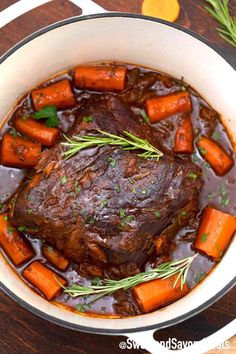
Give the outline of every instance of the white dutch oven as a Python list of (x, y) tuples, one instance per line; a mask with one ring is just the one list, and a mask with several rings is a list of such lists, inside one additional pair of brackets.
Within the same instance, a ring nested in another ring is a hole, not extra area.
[[(177, 26), (151, 18), (137, 15), (113, 13), (107, 13), (100, 7), (89, 0), (70, 0), (82, 8), (84, 16), (71, 18), (51, 25), (31, 35), (19, 43), (1, 58), (0, 75), (0, 86), (1, 120), (5, 116), (21, 94), (29, 90), (43, 80), (58, 72), (82, 63), (109, 60), (137, 64), (159, 70), (178, 78), (182, 77), (192, 86), (217, 110), (222, 114), (233, 135), (236, 136), (236, 97), (235, 93), (236, 75), (235, 71), (219, 54), (196, 35)], [(43, 318), (69, 328), (92, 333), (107, 334), (125, 334), (141, 344), (152, 353), (161, 353), (170, 352), (152, 339), (155, 330), (178, 323), (198, 313), (217, 300), (233, 287), (236, 280), (235, 275), (236, 263), (235, 250), (236, 238), (231, 244), (223, 259), (207, 279), (182, 299), (159, 311), (131, 318), (117, 319), (92, 318), (79, 315), (57, 307), (51, 304), (31, 291), (11, 270), (4, 260), (0, 257), (0, 286), (6, 293), (24, 307)], [(227, 326), (206, 339), (197, 343), (190, 348), (181, 350), (186, 353), (203, 353), (236, 334), (236, 322), (234, 321)], [(48, 1), (42, 0), (22, 0), (0, 13), (0, 27), (26, 11)], [(101, 12), (95, 16), (88, 14)]]

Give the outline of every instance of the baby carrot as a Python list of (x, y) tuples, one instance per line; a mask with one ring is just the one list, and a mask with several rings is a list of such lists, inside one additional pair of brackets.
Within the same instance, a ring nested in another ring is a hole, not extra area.
[(59, 283), (57, 283), (60, 282), (63, 286), (66, 285), (66, 280), (50, 269), (48, 268), (38, 261), (33, 261), (29, 266), (24, 269), (23, 274), (23, 275), (28, 281), (42, 292), (49, 301), (58, 295), (59, 295), (62, 290), (62, 288)]
[(31, 94), (35, 110), (39, 110), (47, 106), (55, 106), (58, 108), (66, 108), (75, 106), (76, 102), (71, 87), (69, 80), (62, 80), (46, 87), (39, 89), (33, 90)]
[(119, 91), (125, 89), (126, 68), (122, 66), (109, 65), (97, 66), (88, 65), (86, 66), (80, 66), (75, 68), (74, 73), (75, 86), (82, 89), (106, 90)]
[(190, 96), (188, 91), (180, 91), (182, 92), (177, 92), (167, 95), (163, 96), (159, 96), (151, 98), (146, 101), (146, 110), (152, 124), (178, 113), (190, 112), (192, 108)]
[(182, 117), (179, 125), (176, 132), (174, 144), (174, 152), (177, 153), (189, 153), (189, 154), (193, 153), (193, 138), (192, 125), (191, 120), (189, 116), (186, 116)]
[(3, 137), (1, 149), (1, 163), (6, 166), (16, 167), (23, 168), (31, 168), (37, 165), (38, 161), (41, 151), (41, 145), (30, 141), (20, 137), (16, 137), (6, 133)]
[(48, 147), (49, 147), (53, 146), (59, 134), (59, 129), (50, 127), (47, 127), (43, 124), (38, 122), (33, 119), (27, 118), (22, 118), (20, 117), (16, 119), (15, 124), (16, 129), (20, 132), (26, 135), (36, 141)]
[(231, 168), (233, 165), (233, 159), (226, 153), (222, 147), (212, 140), (204, 136), (203, 136), (199, 138), (197, 142), (197, 146), (200, 152), (204, 158), (211, 166), (215, 172), (217, 174), (221, 176), (226, 174)]
[(141, 310), (146, 313), (151, 311), (159, 307), (163, 306), (180, 298), (187, 294), (189, 291), (188, 285), (184, 284), (181, 290), (181, 282), (179, 279), (174, 288), (174, 285), (177, 278), (177, 274), (171, 277), (166, 279), (158, 279), (146, 282), (138, 285), (133, 288), (133, 293)]
[(0, 214), (0, 244), (8, 256), (15, 266), (18, 266), (29, 260), (34, 256), (34, 252), (30, 245), (27, 241), (20, 233), (8, 220), (8, 216), (4, 213), (5, 214)]
[(68, 266), (69, 264), (69, 260), (62, 255), (59, 251), (55, 249), (50, 246), (43, 246), (42, 251), (44, 255), (50, 263), (59, 269), (64, 271)]
[(193, 243), (194, 248), (204, 253), (215, 260), (218, 260), (228, 245), (233, 235), (236, 230), (236, 219), (231, 215), (210, 207), (204, 209), (201, 219), (194, 244)]

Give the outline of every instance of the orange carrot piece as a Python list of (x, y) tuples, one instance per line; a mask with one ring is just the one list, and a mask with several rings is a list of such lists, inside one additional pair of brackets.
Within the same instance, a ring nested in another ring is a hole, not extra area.
[(158, 279), (146, 282), (138, 285), (133, 288), (133, 293), (142, 312), (146, 313), (151, 311), (159, 307), (163, 306), (180, 298), (187, 294), (189, 291), (188, 285), (184, 284), (181, 290), (181, 283), (179, 279), (177, 283), (174, 288), (173, 286), (178, 276), (176, 275), (166, 279)]
[(168, 95), (151, 98), (146, 101), (146, 110), (152, 124), (178, 113), (190, 112), (192, 108), (191, 100), (188, 91), (180, 91), (182, 92), (173, 93)]
[(4, 213), (5, 214), (0, 214), (0, 244), (8, 256), (15, 266), (18, 266), (29, 260), (34, 256), (34, 252), (30, 245), (24, 237), (12, 225), (8, 220), (8, 216)]
[(194, 152), (193, 145), (193, 131), (192, 124), (191, 120), (189, 116), (183, 116), (181, 120), (179, 127), (177, 129), (175, 137), (174, 146), (174, 152), (177, 153), (186, 153), (190, 154)]
[(48, 127), (47, 127), (43, 124), (38, 122), (33, 119), (27, 118), (22, 118), (20, 117), (16, 119), (15, 124), (16, 129), (20, 132), (26, 135), (36, 141), (48, 147), (49, 147), (53, 146), (60, 132), (58, 128)]
[(203, 211), (199, 227), (197, 233), (196, 238), (193, 244), (194, 248), (204, 253), (215, 260), (218, 260), (227, 247), (233, 235), (236, 230), (236, 219), (231, 215), (210, 207), (206, 207)]
[(230, 170), (234, 163), (232, 158), (226, 153), (222, 147), (212, 140), (204, 136), (201, 136), (197, 142), (197, 148), (198, 146), (200, 152), (204, 158), (211, 166), (215, 172), (217, 174), (221, 176), (224, 175)]
[(42, 292), (49, 301), (58, 295), (59, 295), (62, 290), (62, 288), (57, 281), (58, 280), (64, 287), (66, 284), (66, 280), (50, 269), (48, 268), (38, 261), (33, 261), (29, 266), (24, 269), (23, 274), (23, 275), (28, 281)]
[(76, 102), (71, 87), (69, 80), (63, 80), (51, 85), (44, 88), (33, 90), (31, 94), (34, 106), (37, 111), (47, 106), (55, 106), (58, 108), (66, 108), (75, 106)]
[(44, 255), (50, 263), (59, 269), (64, 271), (68, 266), (69, 264), (69, 260), (62, 255), (59, 251), (55, 249), (50, 246), (43, 246), (42, 251)]
[(37, 165), (40, 154), (42, 149), (40, 144), (34, 143), (30, 141), (20, 137), (15, 137), (9, 134), (5, 134), (3, 137), (1, 149), (1, 163), (7, 166), (23, 168), (31, 168)]
[(74, 73), (75, 86), (82, 89), (107, 90), (117, 91), (125, 89), (126, 68), (122, 66), (107, 65), (99, 66), (93, 66), (89, 65), (87, 66), (80, 66), (75, 68)]

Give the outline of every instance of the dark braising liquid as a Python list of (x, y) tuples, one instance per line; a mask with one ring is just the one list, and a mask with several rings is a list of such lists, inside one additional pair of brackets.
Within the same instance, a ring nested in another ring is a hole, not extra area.
[[(204, 185), (200, 195), (199, 204), (199, 211), (195, 220), (182, 227), (171, 240), (171, 244), (168, 250), (168, 259), (180, 259), (194, 254), (192, 247), (202, 210), (209, 204), (218, 209), (233, 215), (236, 213), (236, 200), (235, 187), (236, 165), (223, 177), (218, 177), (204, 160), (195, 147), (194, 152), (190, 157), (182, 155), (182, 159), (191, 159), (202, 168)], [(160, 96), (179, 91), (185, 83), (149, 69), (128, 65), (127, 84), (128, 89), (118, 93), (111, 93), (121, 97), (130, 105), (140, 123), (140, 129), (143, 121), (142, 113), (145, 107), (145, 98), (152, 92)], [(71, 309), (89, 313), (120, 316), (140, 314), (138, 307), (130, 291), (113, 294), (115, 296), (107, 296), (93, 303), (93, 297), (81, 298), (71, 298), (63, 293), (53, 301), (60, 306), (70, 307)], [(211, 108), (203, 98), (192, 89), (188, 87), (190, 92), (193, 109), (191, 113), (195, 143), (200, 133), (214, 139), (220, 143), (229, 154), (233, 157), (231, 142), (218, 114)], [(77, 106), (72, 109), (62, 110), (58, 112), (60, 122), (59, 127), (62, 133), (66, 133), (72, 128), (82, 104), (93, 95), (100, 93), (84, 90), (78, 90), (73, 85), (73, 69), (45, 82), (38, 87), (44, 87), (65, 78), (70, 80), (77, 100)], [(3, 208), (14, 194), (29, 171), (25, 169), (8, 168), (0, 165), (0, 203)], [(68, 280), (68, 284), (78, 281), (86, 285), (90, 284), (92, 280), (84, 278), (78, 271), (78, 266), (72, 263), (65, 272), (60, 272), (56, 269), (46, 260), (41, 251), (42, 241), (25, 234), (35, 250), (35, 259), (39, 259), (49, 267)], [(155, 124), (156, 134), (157, 139), (168, 149), (172, 149), (173, 139), (176, 129), (179, 115), (174, 115)], [(200, 254), (194, 261), (188, 276), (188, 283), (191, 288), (205, 277), (214, 266), (215, 262)], [(29, 92), (22, 98), (4, 123), (0, 132), (1, 136), (7, 131), (14, 131), (14, 121), (18, 116), (29, 115), (34, 112)], [(22, 275), (22, 271), (31, 261), (16, 269), (20, 277), (26, 282)], [(146, 264), (145, 269), (160, 262), (156, 263), (152, 256)], [(139, 97), (134, 106), (132, 102), (132, 95)], [(153, 84), (153, 74), (156, 78)], [(38, 289), (33, 290), (39, 293)], [(133, 89), (134, 82), (136, 83)]]

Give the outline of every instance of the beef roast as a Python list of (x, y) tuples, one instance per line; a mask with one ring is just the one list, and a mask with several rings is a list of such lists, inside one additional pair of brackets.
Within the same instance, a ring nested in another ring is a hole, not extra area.
[[(172, 222), (178, 211), (194, 200), (198, 201), (198, 196), (201, 185), (201, 179), (194, 179), (189, 177), (189, 171), (199, 175), (199, 168), (189, 160), (178, 159), (166, 151), (160, 160), (140, 158), (135, 151), (125, 151), (120, 148), (108, 146), (91, 148), (80, 152), (66, 161), (63, 157), (63, 152), (66, 148), (59, 142), (51, 149), (43, 152), (33, 177), (24, 182), (17, 195), (14, 212), (12, 220), (15, 225), (24, 225), (32, 236), (44, 239), (59, 249), (68, 257), (76, 262), (83, 262), (101, 266), (105, 264), (116, 266), (130, 264), (141, 266), (146, 260), (151, 251), (154, 238), (166, 227)], [(137, 117), (122, 100), (111, 95), (92, 97), (82, 109), (77, 121), (68, 136), (90, 134), (98, 134), (98, 129), (122, 136), (123, 131), (128, 131), (142, 138), (146, 138), (157, 147), (162, 148), (158, 142), (152, 127), (145, 123), (140, 126)]]

